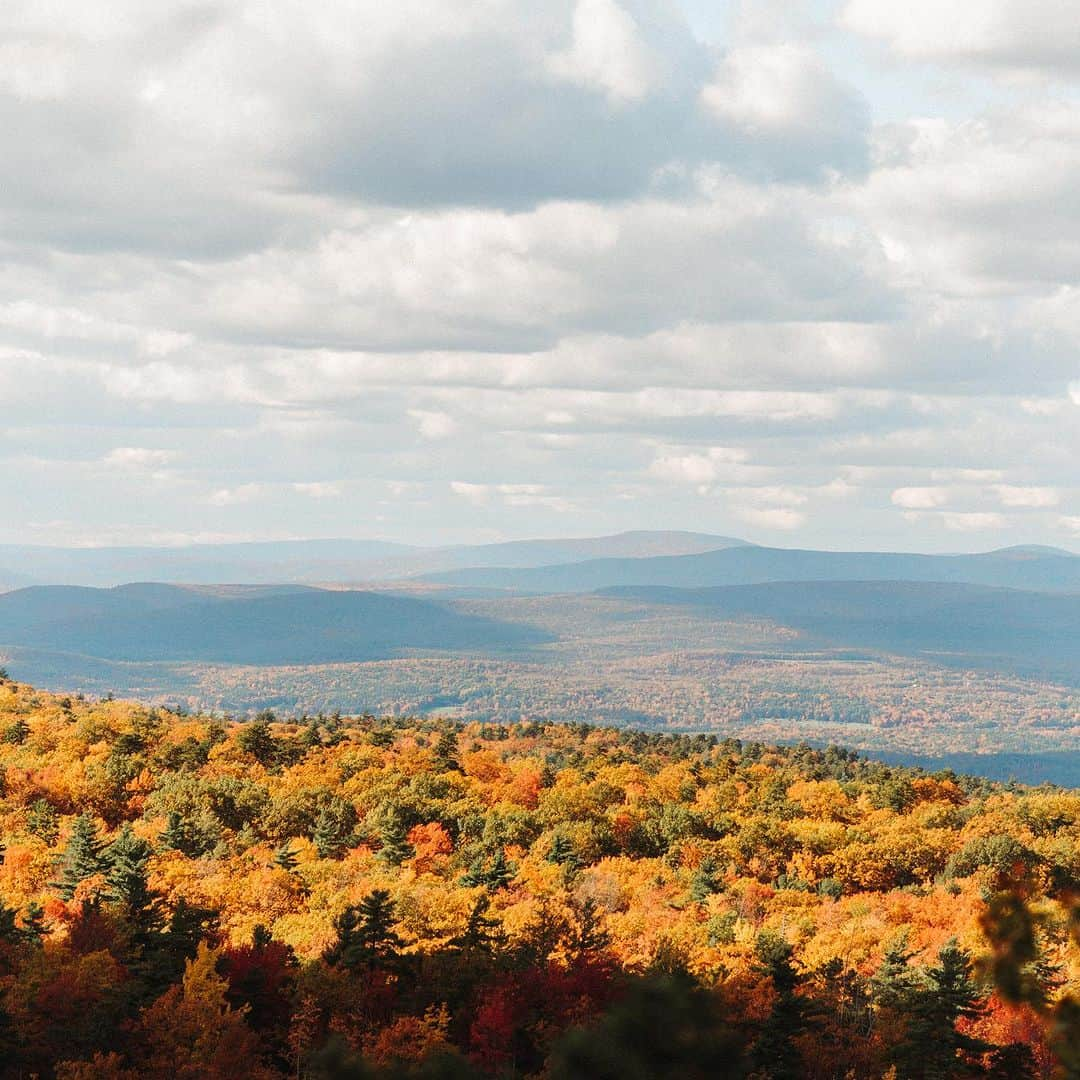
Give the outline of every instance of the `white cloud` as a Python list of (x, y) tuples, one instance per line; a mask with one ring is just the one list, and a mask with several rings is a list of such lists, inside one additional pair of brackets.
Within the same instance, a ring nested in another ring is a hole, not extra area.
[(338, 498), (342, 493), (342, 486), (339, 482), (327, 481), (313, 481), (309, 482), (297, 482), (292, 484), (292, 489), (298, 493), (311, 498), (321, 499)]
[(983, 531), (1002, 528), (1007, 521), (1001, 514), (990, 512), (942, 512), (941, 518), (946, 528), (955, 531)]
[(253, 482), (239, 485), (235, 487), (218, 489), (209, 495), (207, 500), (211, 506), (222, 508), (245, 504), (261, 498), (268, 494), (271, 489), (269, 484)]
[(865, 160), (869, 117), (864, 100), (853, 88), (841, 82), (815, 52), (803, 44), (790, 41), (740, 44), (726, 51), (711, 80), (702, 90), (702, 103), (712, 116), (743, 138), (760, 141), (755, 151), (762, 156), (768, 147), (777, 158), (777, 166), (797, 148), (803, 157), (833, 163), (844, 162), (852, 171), (858, 171)]
[(999, 485), (994, 489), (1002, 505), (1011, 508), (1050, 508), (1058, 505), (1060, 501), (1060, 493), (1052, 488), (1009, 485)]
[(911, 510), (928, 510), (943, 506), (949, 501), (948, 490), (937, 487), (904, 487), (894, 490), (891, 496), (891, 500), (894, 505)]
[(633, 17), (614, 0), (577, 0), (572, 21), (572, 41), (568, 50), (549, 55), (546, 68), (556, 78), (584, 87), (601, 91), (615, 104), (639, 100), (653, 90), (658, 74), (658, 63), (641, 39)]
[(417, 424), (419, 432), (424, 439), (437, 440), (445, 439), (455, 434), (458, 429), (457, 423), (448, 413), (436, 411), (409, 409), (408, 414)]
[(657, 456), (649, 467), (650, 474), (660, 479), (696, 486), (706, 486), (712, 484), (722, 474), (730, 475), (733, 471), (730, 467), (743, 464), (748, 456), (746, 450), (736, 447), (710, 447), (702, 452), (681, 453), (665, 452)]
[(802, 527), (806, 521), (806, 515), (799, 511), (788, 508), (769, 508), (743, 507), (736, 510), (738, 518), (751, 525), (766, 529), (773, 530), (791, 531)]
[(979, 65), (994, 71), (1055, 74), (1080, 72), (1080, 36), (1074, 7), (1061, 0), (952, 0), (946, 5), (927, 0), (911, 0), (902, 6), (885, 0), (849, 0), (841, 15), (842, 24), (858, 33), (882, 40), (899, 54), (908, 58)]
[(170, 450), (139, 447), (116, 447), (108, 452), (102, 460), (105, 465), (114, 468), (143, 470), (160, 468), (168, 464), (175, 459), (176, 453)]
[[(702, 44), (669, 0), (513, 0), (218, 4), (89, 0), (79, 5), (14, 1), (0, 7), (0, 454), (7, 514), (0, 539), (18, 539), (30, 521), (83, 518), (88, 535), (217, 534), (279, 535), (283, 518), (324, 536), (384, 525), (405, 540), (544, 533), (557, 511), (577, 533), (649, 525), (802, 530), (798, 543), (895, 545), (899, 514), (914, 515), (906, 542), (939, 546), (946, 515), (1025, 511), (992, 519), (1011, 542), (1061, 541), (1060, 509), (1075, 492), (1080, 344), (1080, 108), (1072, 91), (1047, 81), (988, 86), (968, 71), (1075, 71), (1078, 53), (1053, 12), (998, 0), (934, 11), (920, 0), (902, 14), (867, 0), (847, 4), (848, 25), (936, 68), (904, 66), (821, 22), (817, 8), (762, 1), (734, 5), (718, 44)], [(1034, 9), (1046, 27), (1019, 25)]]

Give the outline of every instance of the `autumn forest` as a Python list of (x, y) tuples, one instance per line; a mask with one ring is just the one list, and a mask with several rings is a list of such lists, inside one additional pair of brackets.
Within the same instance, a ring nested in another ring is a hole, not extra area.
[(841, 749), (778, 748), (702, 735), (648, 734), (576, 724), (488, 724), (328, 715), (236, 722), (112, 701), (50, 695), (6, 678), (0, 688), (0, 1035), (5, 1077), (98, 1080), (169, 1077), (505, 1077), (1012, 1078), (1080, 1075), (1076, 894), (1080, 887), (1080, 794), (883, 766)]

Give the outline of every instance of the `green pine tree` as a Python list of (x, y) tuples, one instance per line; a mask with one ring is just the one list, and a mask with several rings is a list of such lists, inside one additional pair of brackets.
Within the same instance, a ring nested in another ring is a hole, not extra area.
[(347, 968), (392, 966), (397, 957), (397, 951), (403, 942), (393, 929), (395, 912), (395, 905), (386, 889), (374, 889), (359, 905), (346, 908), (334, 923), (338, 938), (325, 957), (330, 966), (340, 965)]
[(494, 891), (507, 886), (517, 871), (508, 862), (501, 846), (490, 859), (482, 855), (473, 861), (465, 875), (460, 879), (462, 884), (468, 887), (482, 886)]
[(91, 815), (85, 813), (76, 818), (63, 858), (60, 880), (53, 885), (65, 900), (70, 900), (81, 882), (108, 869), (108, 864), (103, 853), (104, 845), (98, 834), (97, 827)]
[(690, 888), (691, 899), (696, 903), (703, 903), (708, 897), (719, 891), (716, 862), (711, 858), (707, 857), (700, 862), (691, 879)]
[(553, 835), (550, 848), (546, 857), (547, 862), (564, 866), (574, 869), (578, 869), (581, 863), (569, 838), (562, 832), (557, 832)]
[(408, 831), (404, 823), (398, 815), (394, 814), (389, 817), (381, 832), (381, 846), (377, 857), (382, 861), (392, 866), (398, 866), (414, 854), (414, 849), (408, 841)]
[(319, 811), (312, 837), (320, 858), (339, 859), (353, 845), (357, 819), (355, 809), (351, 804), (340, 798), (332, 797)]
[(801, 1080), (804, 1071), (796, 1040), (809, 1029), (814, 1019), (807, 999), (799, 994), (798, 990), (803, 980), (792, 964), (792, 946), (777, 934), (765, 932), (758, 936), (755, 950), (760, 970), (771, 979), (776, 996), (773, 1007), (751, 1051), (751, 1056), (757, 1070), (771, 1080)]
[(500, 921), (487, 915), (491, 902), (490, 897), (482, 895), (475, 901), (464, 931), (450, 942), (451, 946), (466, 952), (492, 955), (501, 940)]
[(277, 763), (279, 754), (278, 742), (271, 731), (270, 722), (273, 718), (273, 713), (260, 713), (256, 719), (245, 724), (237, 737), (237, 744), (242, 751), (250, 755), (263, 766), (269, 768)]
[(291, 843), (287, 842), (275, 850), (274, 857), (274, 865), (287, 872), (292, 873), (296, 869), (298, 862), (296, 854), (291, 847)]
[(908, 1010), (920, 984), (919, 972), (911, 966), (911, 961), (917, 954), (908, 947), (908, 934), (905, 929), (886, 947), (882, 963), (869, 982), (871, 995), (876, 1008), (903, 1013)]
[(981, 1059), (991, 1048), (990, 1044), (957, 1031), (957, 1022), (963, 1019), (974, 1020), (983, 1014), (985, 996), (974, 982), (971, 958), (951, 940), (939, 952), (936, 964), (925, 970), (925, 983), (911, 996), (907, 1012), (908, 1020), (905, 1038), (893, 1049), (892, 1058), (901, 1080), (952, 1080), (957, 1077), (982, 1075)]
[(144, 934), (160, 926), (161, 918), (157, 906), (157, 897), (148, 886), (147, 865), (153, 850), (148, 842), (136, 836), (129, 824), (125, 824), (113, 842), (103, 853), (107, 866), (107, 879), (111, 888), (113, 897), (121, 906), (127, 921), (139, 932)]
[(31, 902), (24, 913), (22, 924), (23, 940), (39, 945), (50, 932), (45, 923), (45, 915), (43, 906), (37, 902)]
[(29, 808), (26, 818), (26, 830), (31, 834), (36, 836), (49, 846), (53, 846), (57, 842), (59, 835), (59, 815), (53, 806), (44, 799), (37, 799)]
[(435, 748), (435, 767), (439, 772), (460, 771), (460, 765), (457, 759), (457, 732), (448, 730), (441, 733)]

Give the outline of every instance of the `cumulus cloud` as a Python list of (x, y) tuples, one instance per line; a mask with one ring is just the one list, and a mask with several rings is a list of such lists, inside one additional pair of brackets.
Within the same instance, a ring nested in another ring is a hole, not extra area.
[(840, 17), (843, 24), (856, 32), (882, 41), (905, 58), (976, 65), (1005, 73), (1074, 75), (1080, 72), (1080, 38), (1075, 9), (1059, 0), (954, 0), (945, 6), (928, 0), (912, 0), (902, 6), (883, 0), (849, 0)]
[(793, 531), (800, 528), (806, 521), (806, 515), (800, 511), (788, 508), (739, 507), (736, 511), (736, 516), (742, 521), (752, 526), (769, 530)]
[(577, 0), (572, 19), (572, 41), (565, 51), (550, 54), (547, 59), (547, 70), (556, 78), (576, 85), (600, 90), (615, 104), (640, 100), (653, 89), (659, 74), (657, 61), (642, 40), (638, 28), (630, 14), (613, 0)]
[[(947, 530), (997, 531), (1010, 542), (1071, 540), (1077, 505), (1079, 365), (1080, 106), (1055, 78), (1071, 77), (1078, 54), (1057, 10), (1003, 0), (942, 10), (850, 0), (838, 26), (823, 25), (816, 5), (735, 3), (717, 37), (695, 37), (695, 11), (668, 0), (500, 0), (433, 5), (422, 0), (201, 4), (95, 0), (64, 6), (13, 0), (0, 6), (0, 388), (6, 409), (0, 444), (7, 514), (0, 539), (42, 538), (65, 506), (56, 536), (149, 538), (282, 535), (380, 531), (421, 542), (549, 532), (553, 512), (576, 532), (677, 525), (847, 547), (854, 533), (867, 545), (944, 544)], [(985, 71), (1028, 78), (985, 90)]]

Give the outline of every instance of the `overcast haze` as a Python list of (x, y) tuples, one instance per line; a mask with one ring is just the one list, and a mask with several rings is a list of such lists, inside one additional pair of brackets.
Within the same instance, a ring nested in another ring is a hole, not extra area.
[(424, 544), (667, 527), (715, 531), (774, 545), (957, 550), (1033, 541), (1080, 549), (1080, 18), (1062, 0), (876, 0), (727, 4), (698, 0), (292, 0), (183, 3), (139, 0), (6, 0), (0, 7), (0, 496), (0, 541), (51, 544), (148, 543), (364, 535)]

